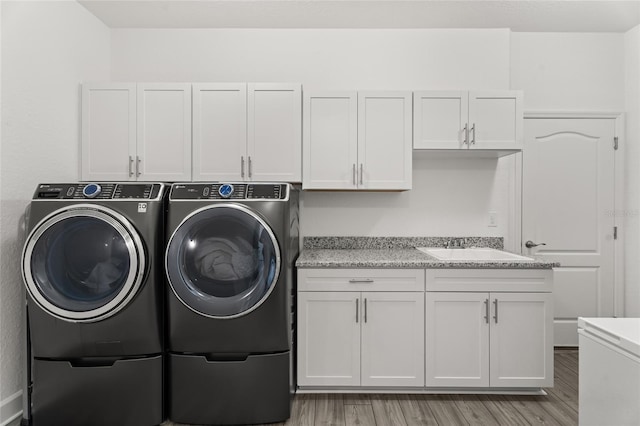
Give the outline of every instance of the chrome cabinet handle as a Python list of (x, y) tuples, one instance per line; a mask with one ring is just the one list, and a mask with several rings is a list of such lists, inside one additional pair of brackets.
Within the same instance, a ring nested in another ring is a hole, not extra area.
[(374, 280), (369, 278), (357, 279), (359, 278), (355, 278), (353, 279), (349, 279), (349, 283), (373, 283), (374, 281)]
[(475, 124), (474, 122), (471, 128), (471, 131), (473, 135), (471, 140), (470, 143), (471, 144), (475, 144), (476, 142), (476, 131)]
[(490, 314), (489, 311), (489, 299), (485, 299), (484, 303), (485, 305), (485, 314), (484, 318), (486, 323), (488, 324), (489, 322), (489, 318)]
[(360, 166), (360, 185), (363, 185), (363, 163), (361, 163)]
[(469, 137), (468, 125), (466, 122), (465, 125), (463, 129), (464, 138), (462, 143), (463, 145), (468, 144), (468, 135)]
[(134, 175), (133, 168), (133, 162), (134, 160), (132, 156), (129, 156), (128, 169), (128, 173), (130, 178), (131, 177)]
[(498, 322), (498, 299), (494, 299), (495, 311), (494, 320), (497, 325)]
[(367, 300), (365, 297), (364, 302), (364, 322), (367, 323)]
[(245, 163), (244, 156), (241, 156), (241, 177), (244, 178), (245, 176)]
[(136, 164), (135, 169), (136, 175), (138, 178), (141, 174), (140, 169), (141, 158), (140, 160), (139, 156), (136, 156)]
[(534, 243), (533, 241), (529, 240), (525, 242), (525, 246), (528, 248), (533, 248), (539, 246), (544, 246), (547, 244), (545, 243)]
[(356, 304), (356, 323), (358, 323), (359, 311), (359, 299), (357, 299), (355, 300)]
[(357, 185), (356, 176), (356, 165), (354, 162), (353, 167), (353, 184), (354, 186)]
[(252, 161), (250, 156), (248, 156), (248, 177), (251, 178), (252, 176)]

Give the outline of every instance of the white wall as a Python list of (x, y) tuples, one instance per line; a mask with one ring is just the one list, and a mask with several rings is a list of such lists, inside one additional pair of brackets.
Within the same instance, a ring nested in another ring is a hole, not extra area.
[(640, 317), (640, 25), (626, 33), (624, 38), (625, 60), (624, 77), (626, 100), (626, 181), (625, 196), (626, 200), (625, 225), (625, 316)]
[(109, 80), (110, 33), (104, 24), (75, 2), (3, 2), (2, 6), (2, 111), (0, 237), (1, 293), (0, 364), (1, 383), (0, 400), (5, 406), (11, 405), (22, 386), (22, 348), (23, 328), (21, 322), (22, 296), (22, 281), (20, 271), (20, 260), (23, 241), (23, 214), (37, 183), (43, 181), (74, 181), (78, 179), (79, 128), (79, 84), (86, 80)]
[[(507, 89), (509, 85), (509, 30), (503, 30), (161, 30), (114, 29), (112, 41), (112, 79), (116, 81), (228, 81), (269, 82), (286, 81), (303, 83), (305, 89)], [(301, 219), (302, 235), (445, 235), (509, 236), (513, 223), (508, 220), (514, 203), (511, 186), (512, 160), (501, 161), (484, 159), (447, 161), (415, 159), (413, 191), (401, 193), (304, 192)], [(497, 211), (500, 221), (498, 228), (488, 228), (487, 223), (489, 210)]]
[(511, 88), (523, 90), (525, 94), (524, 101), (525, 111), (623, 111), (625, 106), (624, 93), (624, 34), (597, 33), (511, 33)]

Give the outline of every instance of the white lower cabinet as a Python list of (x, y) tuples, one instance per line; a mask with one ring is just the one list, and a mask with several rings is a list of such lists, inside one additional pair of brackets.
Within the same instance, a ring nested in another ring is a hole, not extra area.
[[(424, 387), (424, 270), (299, 270), (299, 281), (297, 322), (298, 386), (321, 387)], [(396, 288), (415, 289), (419, 291), (391, 291)]]
[[(535, 388), (553, 386), (553, 301), (550, 289), (551, 271), (521, 270), (491, 270), (481, 271), (447, 270), (427, 273), (426, 314), (426, 387)], [(442, 291), (450, 288), (456, 291)], [(429, 291), (430, 287), (439, 291)]]
[(430, 269), (425, 270), (359, 269), (299, 269), (298, 275), (297, 320), (297, 369), (298, 385), (303, 388), (342, 389), (346, 387), (360, 387), (372, 389), (399, 388), (420, 388), (427, 391), (440, 388), (513, 389), (533, 389), (553, 386), (553, 327), (552, 270), (498, 269)]

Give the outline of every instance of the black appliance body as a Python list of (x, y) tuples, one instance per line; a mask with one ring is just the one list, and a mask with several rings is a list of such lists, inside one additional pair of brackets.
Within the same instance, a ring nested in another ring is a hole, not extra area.
[(292, 345), (294, 321), (293, 308), (294, 276), (293, 269), (299, 250), (298, 192), (287, 184), (239, 183), (231, 184), (211, 183), (173, 184), (169, 198), (167, 242), (165, 266), (169, 284), (167, 295), (168, 353), (168, 416), (173, 422), (195, 424), (251, 424), (284, 421), (289, 417), (295, 382)]
[(29, 234), (23, 250), (22, 271), (27, 294), (27, 310), (29, 362), (29, 388), (28, 419), (33, 426), (60, 425), (154, 425), (163, 422), (163, 321), (164, 277), (162, 261), (166, 204), (164, 199), (167, 187), (160, 183), (65, 183), (39, 184), (29, 207), (27, 225)]

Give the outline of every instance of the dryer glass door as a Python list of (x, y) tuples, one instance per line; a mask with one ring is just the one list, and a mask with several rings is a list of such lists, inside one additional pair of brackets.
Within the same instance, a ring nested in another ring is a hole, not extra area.
[(276, 284), (280, 269), (280, 250), (274, 234), (267, 224), (251, 210), (241, 205), (229, 204), (219, 204), (206, 207), (191, 214), (180, 224), (170, 239), (166, 254), (166, 268), (169, 282), (174, 293), (182, 303), (190, 309), (204, 316), (229, 318), (247, 314), (257, 308), (266, 300)]
[(136, 232), (126, 219), (119, 214), (108, 209), (94, 206), (60, 210), (47, 217), (36, 226), (28, 238), (23, 256), (23, 276), (29, 292), (36, 303), (51, 314), (62, 319), (73, 321), (95, 321), (109, 317), (119, 311), (135, 294), (143, 278), (144, 262), (142, 243)]

